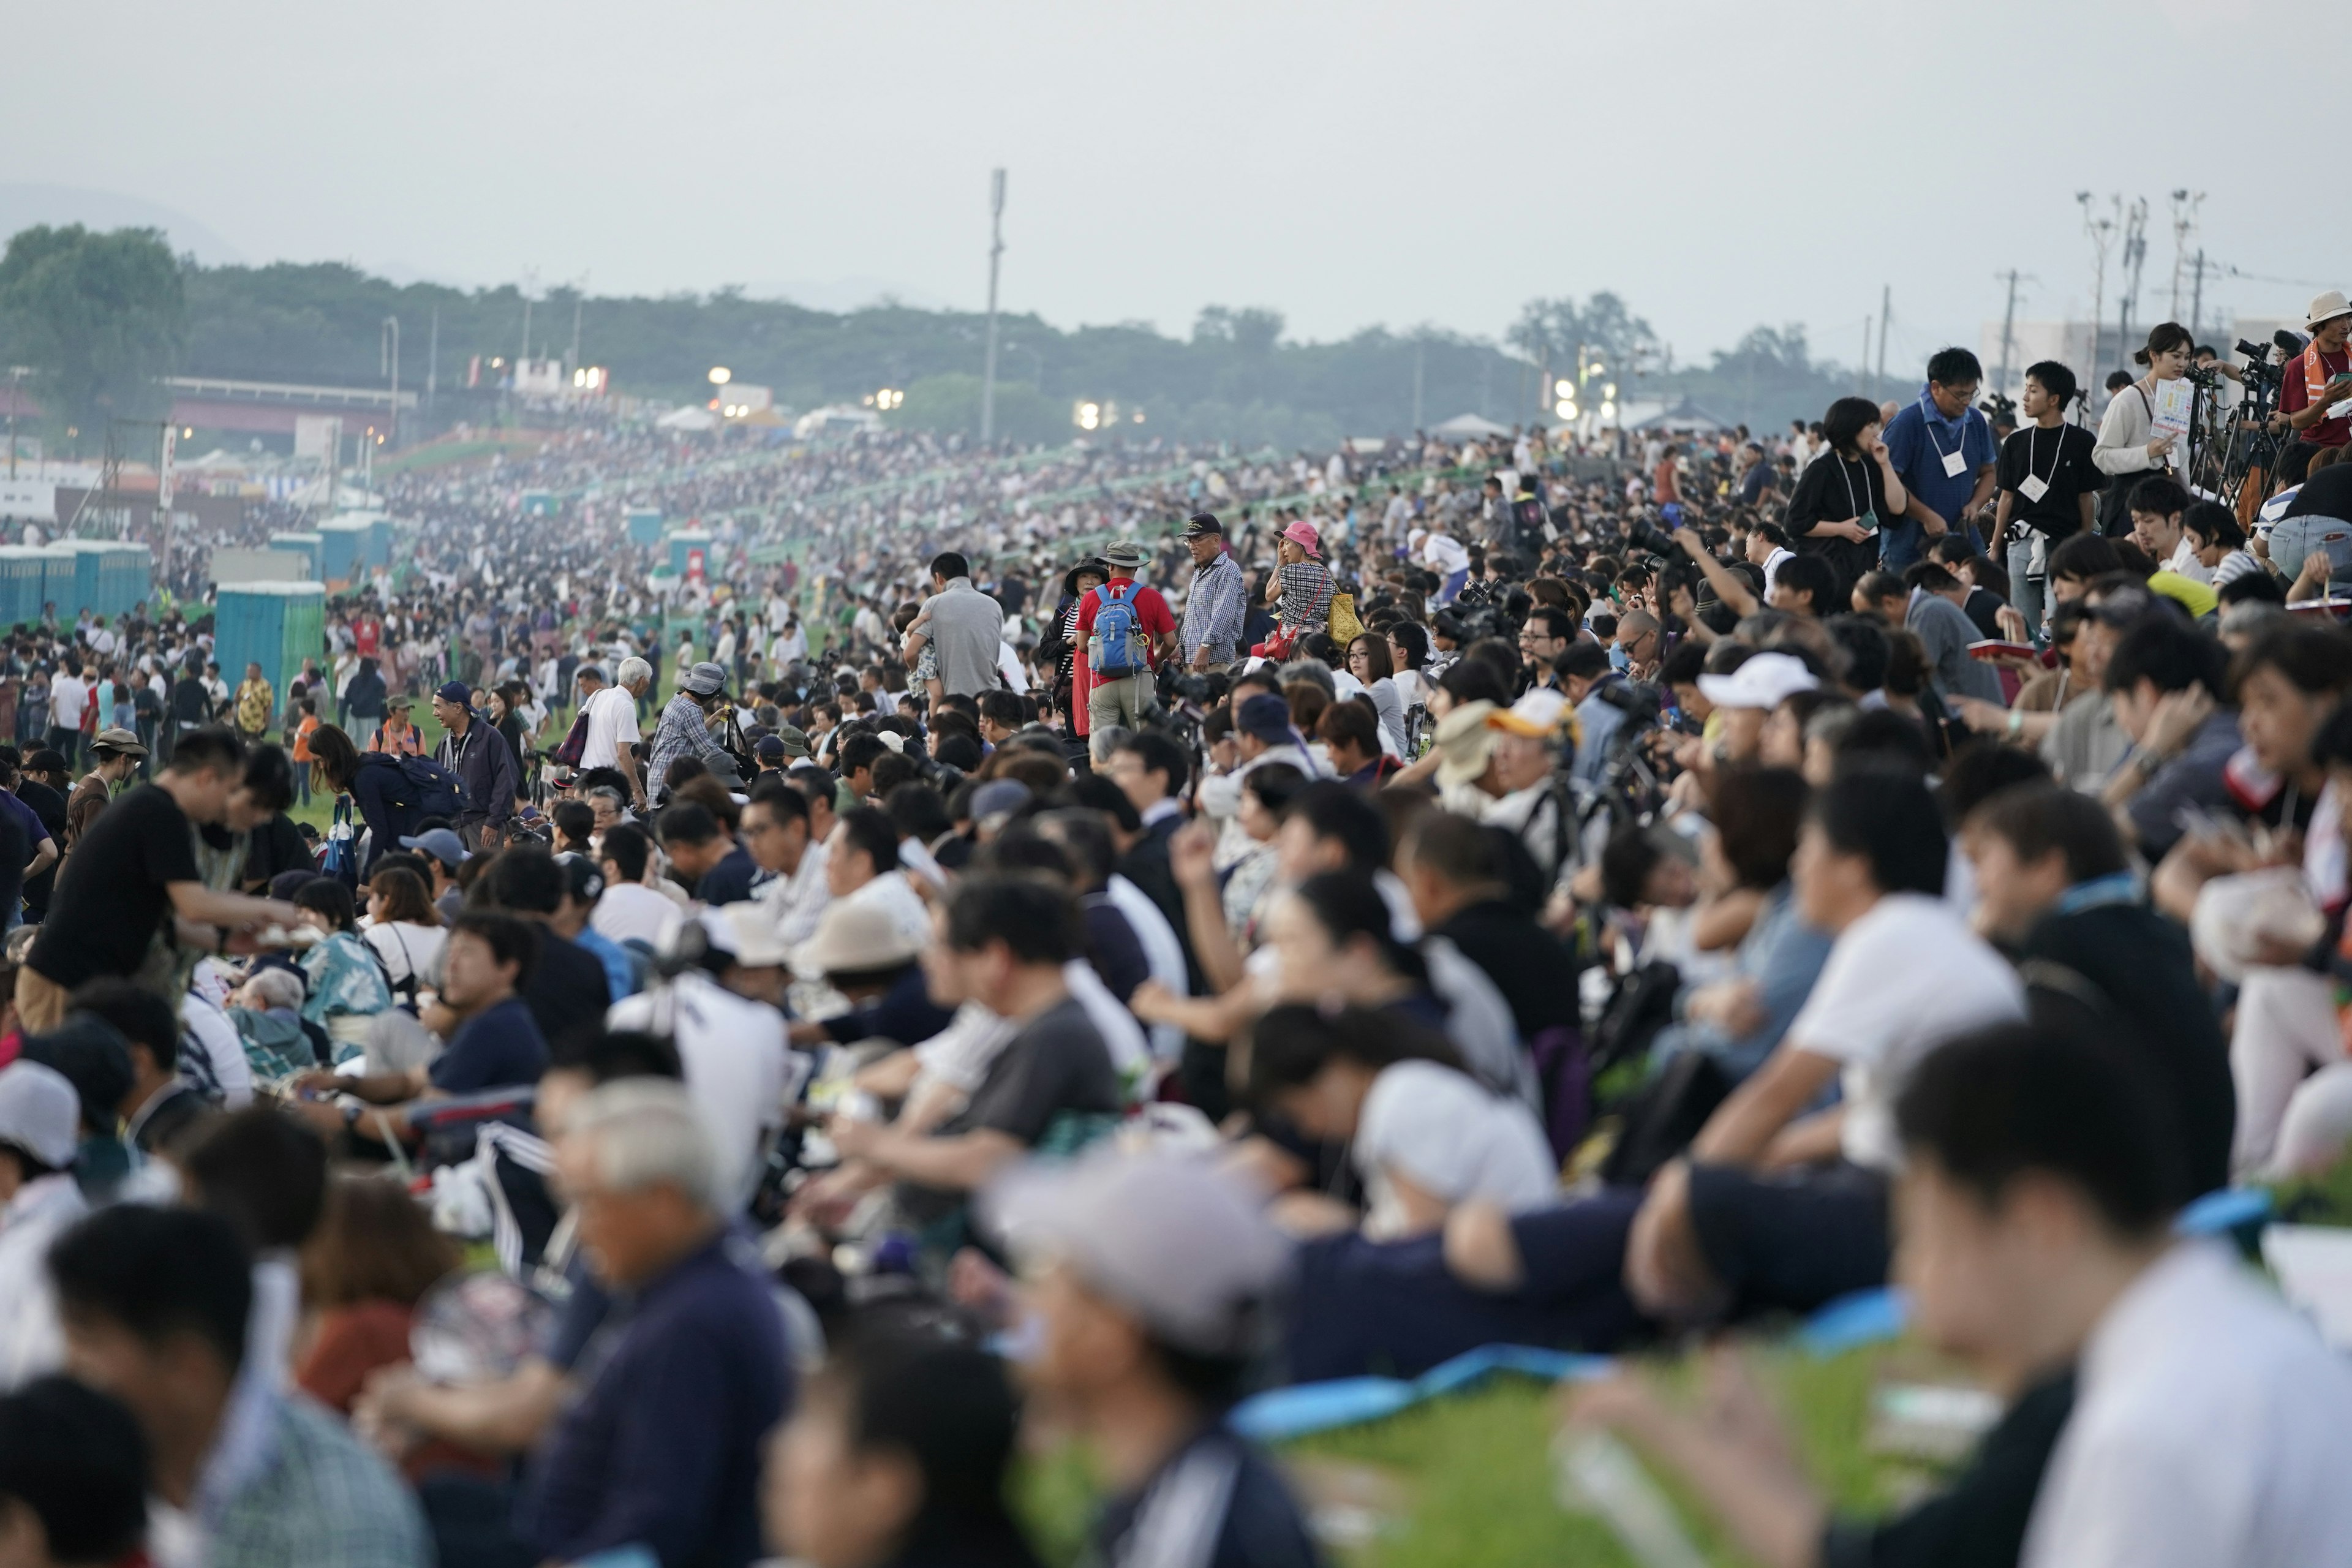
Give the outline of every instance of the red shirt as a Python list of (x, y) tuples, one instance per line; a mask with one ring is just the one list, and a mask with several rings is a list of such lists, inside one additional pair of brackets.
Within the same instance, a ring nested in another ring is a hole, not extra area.
[[(2282, 382), (2280, 411), (2291, 415), (2305, 410), (2312, 402), (2306, 384), (2308, 358), (2316, 354), (2325, 372), (2324, 380), (2352, 369), (2352, 351), (2329, 355), (2314, 345), (2288, 363)], [(2352, 443), (2352, 415), (2337, 414), (2295, 433), (2300, 440), (2330, 447), (2342, 447)], [(2340, 402), (2336, 406), (2341, 410), (2348, 405)]]
[[(1177, 627), (1169, 604), (1159, 591), (1147, 585), (1138, 591), (1133, 601), (1136, 622), (1150, 642), (1150, 659), (1154, 668), (1158, 667), (1158, 637), (1174, 636)], [(1076, 629), (1081, 632), (1091, 631), (1103, 600), (1100, 594), (1090, 590), (1080, 602)], [(1114, 595), (1123, 592), (1123, 585), (1133, 582), (1131, 574), (1111, 576), (1108, 586)]]

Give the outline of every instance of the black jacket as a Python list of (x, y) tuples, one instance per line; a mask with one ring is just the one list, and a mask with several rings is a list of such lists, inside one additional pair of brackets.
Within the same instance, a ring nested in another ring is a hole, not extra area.
[(514, 752), (481, 713), (469, 710), (469, 725), (463, 738), (446, 732), (436, 748), (436, 760), (457, 774), (463, 784), (466, 803), (458, 820), (459, 832), (471, 847), (478, 847), (483, 826), (502, 831), (512, 811), (520, 783)]

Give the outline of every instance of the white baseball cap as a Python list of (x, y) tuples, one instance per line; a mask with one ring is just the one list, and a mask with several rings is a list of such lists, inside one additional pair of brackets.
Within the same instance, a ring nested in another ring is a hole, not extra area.
[(1712, 706), (1724, 709), (1773, 709), (1792, 693), (1818, 689), (1819, 680), (1801, 660), (1786, 653), (1764, 652), (1754, 655), (1729, 675), (1701, 674), (1698, 679), (1699, 689)]
[(78, 1145), (80, 1108), (79, 1096), (71, 1082), (58, 1071), (41, 1063), (21, 1059), (0, 1070), (0, 1142), (16, 1146), (52, 1169), (63, 1170), (72, 1163)]

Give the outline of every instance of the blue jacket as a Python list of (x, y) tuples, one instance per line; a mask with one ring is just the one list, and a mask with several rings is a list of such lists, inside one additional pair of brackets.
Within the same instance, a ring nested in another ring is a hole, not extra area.
[(481, 713), (468, 709), (469, 724), (463, 740), (446, 732), (436, 749), (435, 760), (458, 775), (465, 791), (465, 804), (457, 821), (458, 831), (469, 848), (480, 847), (480, 828), (485, 826), (502, 830), (510, 815), (520, 784), (514, 752)]

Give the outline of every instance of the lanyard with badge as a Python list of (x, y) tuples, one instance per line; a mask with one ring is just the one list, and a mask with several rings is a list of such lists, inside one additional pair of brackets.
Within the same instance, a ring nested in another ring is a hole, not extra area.
[(2033, 470), (2037, 461), (2038, 433), (2040, 426), (2029, 426), (2029, 445), (2028, 475), (2017, 485), (2017, 491), (2030, 502), (2039, 502), (2048, 491), (2063, 459), (2064, 439), (2064, 427), (2061, 426), (2057, 454), (2053, 460), (2053, 470), (2048, 481), (2037, 476)]
[[(1853, 513), (1854, 521), (1866, 532), (1875, 532), (1878, 527), (1874, 506), (1867, 509), (1861, 507), (1856, 499), (1846, 460), (1842, 454), (1833, 454), (1849, 496), (1849, 506)], [(1865, 482), (1863, 492), (1864, 499), (1869, 495), (1868, 475), (1865, 469)]]
[(1923, 414), (1923, 425), (1932, 447), (1937, 451), (1945, 477), (1959, 478), (1966, 469), (1965, 449), (1968, 410), (1964, 410), (1960, 419), (1960, 437), (1954, 450), (1948, 453), (1943, 452), (1934, 434), (1937, 414), (1925, 393), (1920, 398)]

